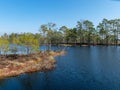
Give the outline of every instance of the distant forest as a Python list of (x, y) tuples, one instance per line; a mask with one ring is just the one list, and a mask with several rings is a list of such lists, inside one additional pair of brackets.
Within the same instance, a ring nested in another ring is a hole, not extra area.
[(66, 26), (62, 26), (59, 28), (58, 29), (55, 23), (50, 23), (41, 25), (39, 29), (39, 32), (34, 34), (32, 33), (13, 33), (9, 34), (5, 33), (4, 34), (0, 36), (0, 52), (4, 52), (4, 53), (9, 51), (9, 50), (14, 53), (18, 52), (16, 47), (10, 48), (9, 47), (10, 44), (17, 45), (22, 45), (26, 47), (27, 53), (30, 53), (34, 51), (38, 51), (40, 45), (48, 45), (49, 47), (52, 45), (66, 44), (77, 45), (89, 45), (87, 46), (94, 45), (117, 45), (115, 46), (120, 45), (119, 41), (120, 27), (120, 19), (114, 19), (110, 20), (106, 19), (103, 19), (102, 22), (99, 23), (97, 27), (94, 27), (94, 23), (88, 20), (79, 21), (77, 22), (75, 27), (71, 28), (70, 28)]

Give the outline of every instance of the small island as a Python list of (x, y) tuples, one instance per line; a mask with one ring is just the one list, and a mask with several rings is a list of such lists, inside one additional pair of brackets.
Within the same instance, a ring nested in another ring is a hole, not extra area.
[(56, 62), (54, 58), (56, 56), (65, 54), (64, 53), (64, 51), (55, 51), (57, 52), (51, 51), (45, 51), (47, 52), (42, 53), (44, 52), (41, 52), (33, 54), (27, 55), (21, 54), (17, 54), (1, 55), (0, 58), (0, 78), (11, 77), (11, 76), (15, 76), (25, 73), (33, 72), (37, 71), (41, 71), (52, 70), (54, 67), (55, 69), (55, 62)]

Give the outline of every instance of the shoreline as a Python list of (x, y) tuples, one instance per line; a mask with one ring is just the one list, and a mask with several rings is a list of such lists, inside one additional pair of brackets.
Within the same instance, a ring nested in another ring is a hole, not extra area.
[(63, 55), (66, 53), (63, 51), (56, 51), (58, 52), (49, 51), (49, 52), (47, 51), (43, 53), (42, 52), (34, 54), (26, 55), (18, 55), (20, 54), (11, 55), (13, 54), (9, 55), (0, 55), (0, 79), (7, 77), (17, 76), (24, 73), (29, 73), (37, 71), (45, 71), (54, 69), (56, 65), (55, 62), (56, 64), (55, 57), (58, 56)]
[(120, 46), (120, 44), (116, 45), (112, 44), (107, 44), (109, 45), (105, 44), (89, 44), (91, 45), (86, 44), (82, 44), (76, 43), (77, 44), (73, 43), (70, 43), (66, 44), (59, 44), (59, 46), (69, 46), (67, 47), (76, 46)]

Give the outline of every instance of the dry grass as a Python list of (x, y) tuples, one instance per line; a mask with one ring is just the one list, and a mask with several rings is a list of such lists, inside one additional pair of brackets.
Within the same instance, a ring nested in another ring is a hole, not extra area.
[(55, 56), (59, 55), (63, 55), (66, 53), (62, 51), (58, 52), (49, 51), (49, 52), (42, 53), (38, 53), (29, 55), (15, 55), (17, 54), (13, 55), (0, 55), (0, 76), (1, 78), (13, 76), (16, 76), (23, 73), (30, 72), (38, 71), (49, 70), (53, 69), (55, 67), (55, 63), (56, 61), (54, 59)]

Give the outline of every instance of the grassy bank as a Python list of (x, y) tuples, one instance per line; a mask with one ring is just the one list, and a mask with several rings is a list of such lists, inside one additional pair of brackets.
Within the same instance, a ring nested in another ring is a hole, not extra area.
[(41, 71), (50, 70), (54, 68), (55, 68), (55, 62), (56, 62), (54, 58), (54, 57), (59, 55), (63, 55), (65, 53), (62, 51), (58, 52), (48, 51), (50, 52), (39, 53), (27, 55), (20, 55), (16, 54), (12, 55), (1, 55), (0, 58), (0, 78), (8, 77), (12, 76), (16, 76), (24, 73), (37, 71)]

